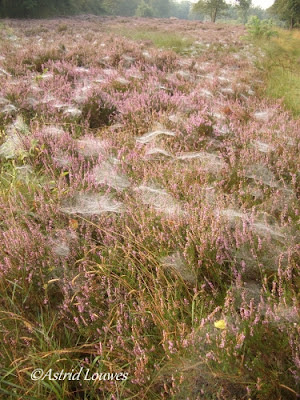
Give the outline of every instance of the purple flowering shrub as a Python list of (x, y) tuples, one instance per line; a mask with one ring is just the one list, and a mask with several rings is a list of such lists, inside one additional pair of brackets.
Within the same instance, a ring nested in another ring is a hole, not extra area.
[[(88, 21), (78, 18), (61, 21), (6, 21), (1, 33), (0, 52), (0, 164), (1, 170), (0, 205), (0, 333), (0, 392), (12, 398), (75, 399), (128, 399), (134, 397), (148, 399), (296, 399), (299, 382), (299, 329), (298, 325), (299, 255), (299, 175), (299, 121), (292, 118), (279, 101), (271, 101), (255, 95), (263, 83), (255, 64), (257, 58), (256, 49), (242, 40), (243, 28), (190, 21), (150, 21), (166, 36), (178, 30), (192, 41), (183, 53), (156, 48), (151, 41), (135, 41), (122, 37), (121, 30), (149, 29), (149, 20), (89, 17)], [(82, 367), (96, 371), (129, 372), (126, 382), (52, 381), (30, 381), (30, 372), (36, 368), (74, 371)]]

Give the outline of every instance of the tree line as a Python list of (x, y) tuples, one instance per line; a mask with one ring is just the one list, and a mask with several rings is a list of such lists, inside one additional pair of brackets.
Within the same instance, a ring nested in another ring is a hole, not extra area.
[(182, 19), (189, 19), (192, 3), (192, 2), (188, 0), (182, 1), (181, 2), (174, 0), (103, 0), (104, 9), (109, 13), (115, 15), (133, 16), (150, 17), (166, 18), (171, 17), (176, 17)]
[(157, 17), (161, 18), (176, 17), (180, 19), (198, 19), (202, 20), (208, 17), (214, 22), (219, 17), (224, 17), (230, 19), (239, 19), (246, 23), (247, 16), (251, 10), (260, 18), (264, 10), (251, 8), (251, 0), (238, 0), (235, 5), (228, 4), (223, 0), (201, 0), (196, 4), (188, 0), (179, 1), (177, 0), (0, 0), (0, 17), (23, 18), (30, 18), (28, 17), (40, 18), (59, 15), (68, 15), (84, 13), (91, 13), (105, 15), (136, 16), (145, 17)]
[(104, 12), (103, 1), (101, 0), (0, 0), (0, 17), (23, 18), (33, 17), (34, 18), (40, 18), (57, 15), (70, 15), (80, 13), (90, 13), (100, 14)]
[(235, 0), (233, 4), (229, 4), (226, 0), (200, 0), (196, 3), (193, 3), (189, 0), (177, 1), (179, 0), (0, 0), (0, 17), (23, 18), (30, 18), (28, 17), (40, 18), (59, 15), (68, 15), (84, 13), (90, 13), (104, 15), (139, 16), (142, 17), (158, 17), (162, 18), (175, 17), (182, 19), (202, 19), (209, 18), (213, 23), (219, 18), (239, 20), (244, 23), (246, 23), (250, 15), (257, 15), (260, 19), (264, 18), (269, 14), (286, 23), (292, 28), (300, 25), (300, 0), (275, 0), (274, 5), (268, 9), (268, 13), (261, 9), (253, 6), (252, 0)]
[(291, 30), (292, 28), (296, 27), (300, 27), (300, 0), (275, 0), (275, 2), (273, 6), (269, 9), (271, 14), (277, 17), (281, 20), (286, 22), (289, 26)]
[(169, 0), (0, 0), (0, 17), (22, 18), (37, 17), (45, 17), (59, 15), (68, 15), (84, 13), (90, 13), (108, 15), (114, 15), (152, 17), (159, 17), (164, 18), (172, 16), (180, 18), (188, 18), (192, 3), (188, 0), (180, 2)]
[[(290, 28), (299, 27), (300, 25), (300, 0), (275, 0), (274, 4), (267, 10), (267, 14), (287, 23)], [(199, 0), (193, 7), (194, 12), (199, 13), (203, 13), (210, 16), (211, 21), (214, 22), (216, 21), (217, 17), (225, 13), (229, 9), (233, 7), (224, 0)], [(236, 6), (241, 20), (246, 23), (249, 16), (253, 12), (252, 0), (235, 0)]]

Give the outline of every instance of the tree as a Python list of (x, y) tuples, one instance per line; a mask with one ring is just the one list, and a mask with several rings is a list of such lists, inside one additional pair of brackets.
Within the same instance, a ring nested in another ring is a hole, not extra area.
[(27, 17), (33, 14), (36, 9), (39, 8), (43, 7), (43, 5), (41, 1), (37, 0), (2, 0), (0, 4), (1, 4), (0, 12), (1, 16), (8, 17)]
[(83, 12), (91, 12), (98, 13), (102, 11), (102, 0), (0, 0), (0, 17), (26, 18), (31, 17), (44, 17), (54, 15), (66, 15)]
[(236, 0), (238, 3), (239, 14), (241, 18), (243, 23), (245, 24), (247, 22), (250, 8), (252, 5), (252, 0)]
[(138, 7), (137, 6), (136, 14), (137, 16), (144, 17), (153, 17), (154, 15), (154, 11), (152, 7), (147, 3), (143, 0), (142, 0)]
[(154, 16), (157, 17), (161, 18), (165, 18), (170, 16), (169, 11), (170, 13), (170, 1), (168, 0), (150, 0), (150, 5), (154, 12)]
[(300, 0), (275, 0), (275, 2), (273, 6), (268, 9), (269, 12), (280, 19), (288, 23), (290, 28), (291, 29), (300, 24)]
[(268, 12), (260, 7), (251, 7), (249, 11), (249, 17), (253, 16), (257, 16), (258, 18), (262, 20), (270, 18), (270, 16)]
[(171, 5), (171, 12), (172, 16), (179, 17), (177, 18), (184, 19), (188, 19), (189, 17), (190, 12), (192, 3), (189, 1), (182, 1), (181, 3), (173, 2)]
[(138, 0), (104, 0), (103, 6), (108, 13), (114, 15), (131, 16), (135, 15), (135, 13), (140, 1)]
[(215, 22), (218, 15), (224, 10), (228, 7), (228, 6), (224, 0), (199, 0), (193, 7), (193, 12), (196, 13), (200, 13), (211, 16), (210, 17), (212, 22)]

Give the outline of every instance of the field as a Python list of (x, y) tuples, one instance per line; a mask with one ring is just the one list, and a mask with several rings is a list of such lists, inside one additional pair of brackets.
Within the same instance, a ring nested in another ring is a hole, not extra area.
[[(250, 42), (242, 26), (173, 20), (156, 20), (83, 16), (70, 19), (24, 21), (8, 20), (0, 22), (0, 386), (0, 399), (64, 400), (71, 399), (97, 400), (162, 399), (187, 400), (292, 400), (298, 398), (300, 362), (299, 331), (299, 184), (300, 146), (298, 49), (299, 36), (292, 37), (282, 31), (278, 37), (264, 43)], [(56, 379), (53, 374), (62, 371), (75, 374), (79, 371), (102, 375), (102, 379)], [(49, 375), (38, 376), (37, 368)]]

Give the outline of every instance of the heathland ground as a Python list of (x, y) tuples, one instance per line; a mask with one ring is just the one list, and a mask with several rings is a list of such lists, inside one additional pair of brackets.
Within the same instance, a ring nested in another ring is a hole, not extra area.
[[(100, 399), (279, 400), (296, 399), (299, 382), (299, 225), (299, 33), (280, 31), (278, 37), (253, 41), (242, 26), (187, 21), (128, 18), (104, 18), (87, 16), (67, 19), (25, 21), (5, 20), (0, 25), (0, 275), (0, 397), (4, 399)], [(79, 372), (81, 368), (92, 373), (128, 373), (128, 379), (60, 380), (50, 379), (49, 371)], [(35, 381), (30, 375), (39, 367), (48, 376)]]

